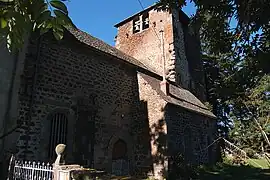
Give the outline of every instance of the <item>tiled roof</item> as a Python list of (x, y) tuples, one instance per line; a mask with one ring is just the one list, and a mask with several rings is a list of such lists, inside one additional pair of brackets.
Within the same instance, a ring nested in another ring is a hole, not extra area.
[[(148, 81), (152, 88), (156, 90), (164, 100), (168, 102), (182, 107), (187, 109), (210, 117), (215, 119), (215, 115), (206, 108), (202, 102), (198, 99), (191, 93), (189, 91), (171, 84), (169, 86), (170, 92), (170, 96), (166, 96), (160, 89), (160, 80), (153, 76), (147, 75), (144, 73), (140, 73), (146, 81)], [(130, 56), (111, 46), (101, 40), (90, 35), (78, 29), (74, 28), (67, 28), (68, 31), (79, 41), (94, 49), (107, 54), (115, 57), (120, 60), (121, 60), (140, 68), (138, 70), (141, 72), (149, 72), (146, 74), (153, 74), (158, 77), (159, 75), (136, 59)]]
[(163, 99), (169, 103), (179, 106), (191, 111), (207, 116), (211, 118), (216, 118), (216, 117), (203, 103), (190, 92), (187, 90), (177, 86), (170, 84), (169, 85), (169, 95), (165, 95), (160, 89), (160, 84), (161, 80), (145, 74), (144, 73), (140, 73), (141, 77), (148, 82), (151, 86)]
[(111, 46), (103, 41), (90, 35), (87, 33), (75, 28), (67, 28), (68, 31), (79, 41), (99, 51), (113, 56), (121, 60), (123, 60), (133, 65), (149, 70), (149, 68), (147, 67), (142, 63), (136, 59)]

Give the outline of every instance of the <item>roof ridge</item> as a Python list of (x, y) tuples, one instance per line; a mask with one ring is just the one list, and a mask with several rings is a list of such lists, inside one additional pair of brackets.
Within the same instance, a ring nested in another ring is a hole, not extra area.
[[(177, 89), (182, 91), (183, 90), (189, 92), (185, 94), (178, 94), (180, 93), (174, 95), (170, 93), (170, 95), (165, 95), (160, 89), (160, 80), (143, 73), (140, 73), (143, 79), (147, 81), (150, 84), (151, 88), (155, 90), (160, 96), (164, 100), (168, 103), (185, 108), (185, 109), (201, 114), (212, 118), (216, 118), (216, 117), (202, 102), (187, 89), (185, 89), (181, 87), (175, 86)], [(195, 101), (199, 101), (202, 105), (201, 105), (197, 102)], [(173, 84), (169, 83), (169, 84), (174, 86)], [(170, 92), (174, 89), (171, 89)], [(202, 106), (203, 104), (203, 108)]]
[(143, 63), (139, 60), (129, 55), (128, 55), (115, 47), (110, 45), (102, 40), (87, 33), (77, 28), (67, 27), (66, 26), (66, 30), (70, 33), (79, 41), (93, 48), (102, 52), (110, 55), (115, 57), (119, 59), (142, 69), (158, 75), (155, 71)]

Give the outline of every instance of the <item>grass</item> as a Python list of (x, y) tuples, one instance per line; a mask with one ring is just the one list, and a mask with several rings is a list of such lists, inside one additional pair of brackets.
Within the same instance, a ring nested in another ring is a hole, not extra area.
[(266, 159), (251, 159), (247, 160), (250, 165), (256, 167), (256, 168), (269, 169), (269, 165)]
[(265, 168), (259, 168), (255, 166), (251, 165), (244, 166), (243, 164), (242, 166), (232, 165), (233, 164), (227, 162), (218, 164), (218, 165), (213, 167), (203, 168), (199, 171), (199, 179), (204, 180), (255, 180), (269, 180), (270, 178), (270, 170), (267, 165), (263, 160), (260, 160), (256, 159), (256, 163), (264, 167)]
[[(268, 165), (267, 166), (267, 161), (263, 159), (253, 159), (249, 161), (249, 165), (232, 165), (232, 164), (231, 160), (226, 159), (223, 163), (218, 163), (217, 165), (209, 167), (203, 167), (199, 168), (197, 178), (192, 179), (195, 180), (246, 180), (270, 180), (270, 169)], [(115, 178), (111, 178), (111, 179), (132, 180), (142, 180), (142, 178), (133, 178), (129, 177), (124, 178), (116, 177)], [(260, 166), (262, 167), (264, 168), (260, 168)]]

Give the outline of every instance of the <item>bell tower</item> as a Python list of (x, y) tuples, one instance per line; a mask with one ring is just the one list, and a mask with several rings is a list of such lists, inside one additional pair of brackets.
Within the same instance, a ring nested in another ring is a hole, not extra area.
[[(141, 62), (152, 71), (162, 76), (168, 81), (173, 82), (186, 89), (197, 89), (201, 94), (196, 96), (198, 97), (203, 96), (204, 88), (203, 78), (203, 74), (197, 75), (199, 74), (193, 70), (196, 65), (196, 70), (203, 71), (200, 56), (200, 49), (195, 49), (187, 42), (191, 40), (189, 35), (188, 28), (189, 18), (182, 10), (172, 10), (171, 12), (158, 9), (156, 5), (153, 5), (138, 13), (131, 16), (117, 24), (115, 26), (118, 30), (115, 46), (123, 52), (135, 58)], [(199, 54), (194, 60), (194, 53)], [(196, 78), (202, 78), (200, 80), (196, 80)], [(190, 42), (193, 43), (200, 43), (199, 42)], [(201, 86), (200, 90), (197, 88)], [(189, 52), (186, 52), (188, 48)], [(195, 87), (196, 83), (197, 87)]]

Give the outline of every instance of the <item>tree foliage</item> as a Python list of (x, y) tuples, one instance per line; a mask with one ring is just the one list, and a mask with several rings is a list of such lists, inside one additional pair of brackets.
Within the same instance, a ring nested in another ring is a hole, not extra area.
[(0, 41), (6, 41), (7, 46), (9, 50), (17, 49), (21, 47), (24, 41), (24, 37), (30, 32), (38, 30), (41, 34), (46, 32), (51, 29), (56, 39), (62, 39), (63, 35), (63, 26), (71, 25), (74, 26), (71, 20), (68, 15), (68, 11), (65, 2), (67, 0), (0, 0), (0, 26), (1, 24), (0, 33)]
[[(270, 65), (270, 0), (189, 0), (159, 0), (159, 4), (164, 8), (180, 8), (190, 2), (194, 3), (197, 9), (191, 20), (190, 26), (196, 29), (200, 36), (206, 77), (207, 99), (213, 108), (213, 112), (218, 116), (220, 134), (228, 135), (229, 129), (235, 128), (232, 134), (233, 140), (238, 143), (249, 146), (258, 151), (258, 143), (262, 141), (262, 137), (254, 121), (255, 117), (268, 134), (269, 106), (269, 79)], [(68, 16), (68, 11), (64, 0), (0, 0), (0, 41), (6, 41), (9, 50), (20, 48), (24, 40), (24, 36), (33, 31), (39, 30), (41, 34), (51, 29), (55, 37), (58, 40), (63, 38), (63, 26), (69, 25), (74, 26), (71, 20)], [(270, 148), (263, 145), (266, 149)]]
[[(189, 1), (183, 0), (160, 0), (158, 3), (164, 7), (176, 8), (180, 8), (190, 2), (194, 3), (196, 7), (196, 12), (191, 19), (190, 26), (198, 30), (201, 41), (204, 65), (206, 76), (207, 98), (208, 102), (212, 105), (213, 111), (218, 117), (220, 134), (227, 135), (230, 129), (234, 128), (231, 138), (239, 144), (251, 147), (258, 152), (263, 138), (254, 120), (255, 117), (268, 134), (269, 120), (269, 98), (265, 97), (269, 91), (270, 53), (270, 1), (266, 0), (193, 0)], [(262, 143), (264, 147), (269, 150), (266, 144)]]
[(241, 121), (236, 121), (234, 129), (230, 132), (232, 140), (240, 147), (244, 149), (251, 150), (253, 151), (253, 153), (265, 151), (270, 152), (270, 147), (268, 143), (266, 143), (265, 138), (257, 124), (251, 121), (256, 119), (268, 137), (270, 136), (270, 75), (264, 75), (259, 81), (257, 86), (247, 92), (245, 99), (243, 102), (245, 104), (247, 112), (244, 118), (241, 119)]

